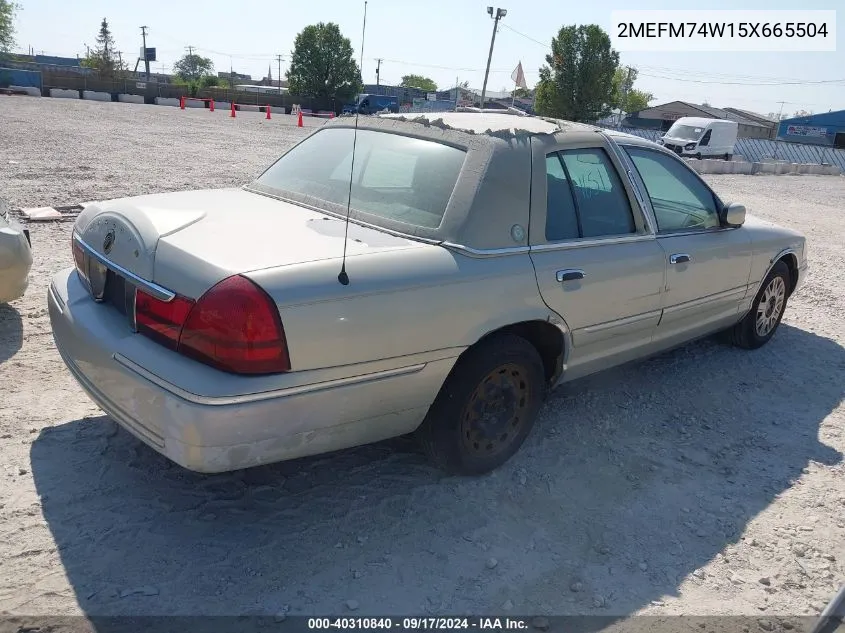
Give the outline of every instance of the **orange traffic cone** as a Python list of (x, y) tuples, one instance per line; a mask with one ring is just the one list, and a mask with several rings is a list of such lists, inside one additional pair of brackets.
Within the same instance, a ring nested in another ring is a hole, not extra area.
[(231, 118), (235, 118), (236, 116), (236, 111), (235, 104), (233, 101), (231, 104), (231, 111), (230, 116)]
[(209, 108), (210, 112), (214, 112), (215, 110), (215, 106), (214, 99), (210, 99), (209, 104)]
[(329, 118), (331, 119), (335, 118), (335, 116), (334, 112), (331, 112)]
[(298, 127), (303, 127), (303, 116), (301, 110), (299, 110), (298, 115), (298, 124), (297, 122)]
[(271, 119), (271, 106), (268, 104), (266, 108), (266, 119)]
[(184, 96), (180, 96), (180, 108), (184, 110), (185, 108), (185, 100)]

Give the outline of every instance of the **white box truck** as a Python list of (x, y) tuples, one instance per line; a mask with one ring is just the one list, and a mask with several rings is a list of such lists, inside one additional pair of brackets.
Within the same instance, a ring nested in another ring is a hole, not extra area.
[(659, 141), (662, 145), (680, 155), (698, 158), (721, 158), (731, 161), (737, 137), (738, 126), (737, 122), (728, 120), (691, 117), (682, 117), (675, 122)]

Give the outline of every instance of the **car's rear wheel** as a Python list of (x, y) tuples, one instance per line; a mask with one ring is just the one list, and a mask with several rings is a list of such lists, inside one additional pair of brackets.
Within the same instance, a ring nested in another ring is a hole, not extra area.
[(752, 305), (751, 309), (742, 320), (732, 329), (732, 341), (735, 345), (747, 349), (755, 349), (760, 347), (770, 340), (774, 334), (782, 319), (786, 306), (791, 283), (789, 267), (782, 261), (778, 261), (765, 279)]
[(503, 464), (520, 448), (531, 430), (546, 391), (543, 363), (535, 347), (523, 338), (513, 335), (497, 335), (468, 350), (458, 361), (444, 384), (417, 433), (423, 448), (435, 464), (452, 474), (475, 475), (491, 471)]

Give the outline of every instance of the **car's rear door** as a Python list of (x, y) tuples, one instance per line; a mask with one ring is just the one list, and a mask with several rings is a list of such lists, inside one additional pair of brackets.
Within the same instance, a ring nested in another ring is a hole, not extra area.
[(647, 192), (657, 225), (657, 241), (664, 251), (666, 271), (666, 282), (662, 318), (655, 333), (655, 343), (672, 344), (731, 324), (737, 317), (748, 287), (753, 245), (746, 230), (721, 226), (719, 208), (722, 203), (696, 173), (682, 161), (662, 150), (633, 145), (624, 145)]
[(664, 279), (663, 253), (638, 203), (633, 189), (613, 149), (595, 132), (568, 132), (553, 136), (532, 138), (533, 171), (530, 232), (531, 253), (540, 292), (546, 304), (563, 318), (572, 336), (565, 378), (570, 379), (637, 357), (646, 351), (660, 317), (660, 296)]

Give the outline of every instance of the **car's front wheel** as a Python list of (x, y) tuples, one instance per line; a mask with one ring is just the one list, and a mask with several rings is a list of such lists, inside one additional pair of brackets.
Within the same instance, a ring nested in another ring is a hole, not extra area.
[(435, 464), (452, 474), (477, 475), (491, 471), (503, 464), (520, 448), (532, 428), (546, 391), (543, 363), (535, 347), (523, 338), (513, 335), (497, 335), (486, 340), (466, 352), (458, 361), (444, 384), (417, 433), (423, 448)]
[(756, 349), (768, 342), (774, 334), (782, 319), (786, 307), (791, 282), (789, 269), (783, 261), (778, 261), (765, 279), (752, 305), (751, 309), (742, 320), (732, 329), (732, 340), (735, 345), (748, 349)]

